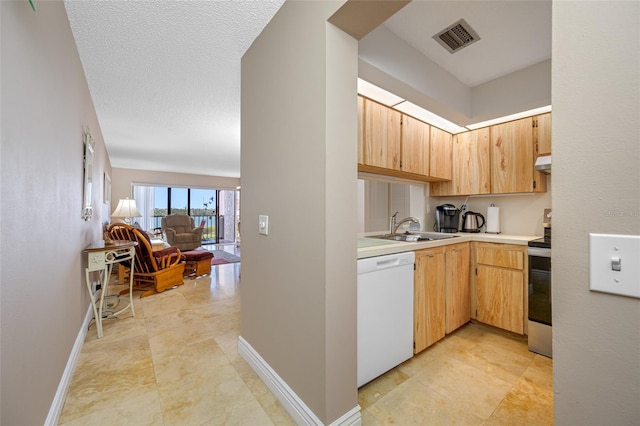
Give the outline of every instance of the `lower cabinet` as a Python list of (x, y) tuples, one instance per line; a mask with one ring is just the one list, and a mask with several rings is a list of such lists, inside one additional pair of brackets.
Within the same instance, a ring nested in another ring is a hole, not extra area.
[(444, 247), (416, 251), (414, 281), (414, 353), (418, 353), (439, 340), (445, 336), (445, 262)]
[(469, 279), (470, 257), (469, 242), (416, 251), (414, 282), (414, 353), (420, 352), (470, 320), (470, 300)]
[(446, 333), (448, 334), (470, 321), (470, 283), (469, 279), (470, 261), (470, 250), (469, 243), (462, 243), (446, 247), (445, 257), (446, 277), (445, 283), (446, 289)]
[(525, 312), (524, 308), (526, 301), (525, 287), (526, 277), (526, 247), (506, 244), (488, 243), (476, 243), (475, 250), (475, 279), (476, 317), (478, 321), (487, 324), (519, 334), (524, 334)]

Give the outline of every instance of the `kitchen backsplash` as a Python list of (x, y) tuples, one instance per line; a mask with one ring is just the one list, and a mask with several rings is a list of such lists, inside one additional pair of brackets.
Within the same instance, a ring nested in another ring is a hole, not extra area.
[[(418, 217), (422, 223), (422, 231), (432, 231), (435, 223), (435, 207), (442, 204), (452, 204), (460, 208), (467, 197), (429, 197), (429, 184), (415, 184), (389, 183), (378, 181), (369, 181), (359, 180), (359, 188), (360, 206), (358, 214), (359, 232), (378, 231), (388, 231), (389, 215), (399, 210), (398, 219), (410, 216)], [(521, 235), (543, 235), (544, 210), (551, 207), (551, 177), (547, 175), (547, 192), (540, 194), (470, 196), (467, 201), (467, 211), (474, 211), (487, 217), (487, 208), (492, 204), (500, 208), (500, 230), (502, 234)]]

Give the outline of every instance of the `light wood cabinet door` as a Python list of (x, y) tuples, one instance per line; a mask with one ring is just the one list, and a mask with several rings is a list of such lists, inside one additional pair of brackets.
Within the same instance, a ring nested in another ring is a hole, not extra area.
[(547, 113), (534, 117), (533, 127), (534, 131), (534, 145), (536, 149), (537, 156), (551, 155), (551, 113)]
[(478, 321), (520, 334), (524, 332), (523, 312), (524, 304), (523, 285), (524, 275), (523, 271), (502, 268), (485, 265), (477, 265), (477, 317)]
[(452, 180), (452, 160), (453, 142), (451, 134), (435, 127), (431, 126), (430, 133), (429, 175), (431, 177), (446, 180)]
[(400, 171), (400, 163), (401, 123), (401, 113), (378, 103), (365, 99), (364, 104), (364, 123), (363, 164), (365, 165)]
[(404, 172), (420, 174), (425, 176), (429, 174), (429, 150), (430, 126), (425, 123), (410, 116), (402, 115), (402, 134), (401, 138), (402, 160), (401, 168)]
[(479, 245), (476, 250), (477, 262), (478, 264), (482, 264), (506, 268), (513, 269), (523, 270), (525, 263), (525, 254), (523, 249), (515, 248), (512, 246), (500, 244), (492, 244), (488, 243)]
[(445, 336), (445, 257), (443, 248), (436, 248), (416, 251), (414, 282), (414, 353), (418, 353), (439, 340)]
[(492, 126), (491, 127), (491, 193), (506, 193), (533, 192), (534, 188), (533, 182), (534, 170), (534, 153), (533, 144), (532, 117)]
[(469, 243), (461, 243), (447, 247), (445, 254), (446, 276), (446, 310), (445, 331), (448, 334), (470, 321), (470, 282), (469, 278), (470, 260), (470, 248)]
[(431, 196), (449, 196), (483, 194), (490, 194), (490, 131), (487, 127), (471, 131), (453, 135), (453, 166), (452, 180), (448, 182), (438, 182), (431, 184)]
[(358, 110), (357, 119), (357, 126), (358, 148), (358, 164), (364, 164), (364, 97), (358, 96), (357, 106)]
[(489, 194), (491, 189), (490, 180), (490, 131), (488, 127), (456, 135), (454, 142), (454, 169), (453, 182), (455, 182), (455, 187), (456, 195), (483, 194)]
[(527, 267), (526, 246), (479, 242), (474, 244), (472, 268), (475, 272), (471, 284), (472, 306), (472, 316), (479, 321), (520, 334), (526, 333), (526, 306), (528, 297), (526, 293), (528, 274)]

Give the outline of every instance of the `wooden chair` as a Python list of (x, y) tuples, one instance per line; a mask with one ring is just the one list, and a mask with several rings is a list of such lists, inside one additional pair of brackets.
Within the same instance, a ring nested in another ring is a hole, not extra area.
[(182, 261), (182, 254), (176, 246), (153, 252), (148, 236), (134, 227), (121, 223), (114, 223), (108, 227), (108, 236), (114, 240), (128, 240), (137, 242), (133, 276), (134, 280), (133, 289), (143, 291), (140, 297), (144, 297), (161, 292), (172, 287), (184, 284), (183, 275), (185, 266)]

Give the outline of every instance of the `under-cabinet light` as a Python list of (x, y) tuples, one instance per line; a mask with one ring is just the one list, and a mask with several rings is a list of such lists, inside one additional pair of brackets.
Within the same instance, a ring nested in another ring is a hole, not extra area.
[(494, 119), (467, 125), (466, 128), (470, 130), (473, 130), (489, 126), (519, 119), (540, 114), (546, 113), (551, 111), (551, 105), (541, 107), (505, 116)]
[(449, 121), (423, 108), (408, 101), (404, 101), (399, 104), (394, 106), (393, 108), (441, 129), (453, 134), (460, 133), (468, 130)]
[(358, 78), (357, 83), (358, 90), (358, 94), (362, 95), (373, 100), (390, 107), (394, 105), (403, 101), (403, 99), (396, 95), (370, 83), (362, 79)]
[(415, 104), (364, 80), (358, 77), (358, 94), (362, 95), (389, 107), (409, 115), (448, 132), (454, 134), (515, 120), (535, 115), (546, 113), (551, 111), (551, 105), (541, 107), (480, 122), (467, 125), (463, 127), (456, 124)]
[(359, 78), (358, 79), (358, 94), (359, 94), (392, 108), (405, 113), (434, 126), (453, 134), (462, 132), (468, 129), (457, 125), (427, 110), (377, 86)]

